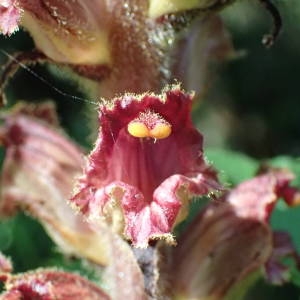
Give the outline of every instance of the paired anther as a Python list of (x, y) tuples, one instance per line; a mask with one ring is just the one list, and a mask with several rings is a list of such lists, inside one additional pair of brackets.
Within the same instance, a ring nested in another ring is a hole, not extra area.
[(141, 113), (138, 118), (135, 119), (130, 122), (127, 127), (128, 132), (131, 136), (139, 138), (145, 138), (162, 139), (166, 138), (170, 135), (172, 131), (171, 126), (168, 122), (159, 115), (150, 111), (145, 113)]

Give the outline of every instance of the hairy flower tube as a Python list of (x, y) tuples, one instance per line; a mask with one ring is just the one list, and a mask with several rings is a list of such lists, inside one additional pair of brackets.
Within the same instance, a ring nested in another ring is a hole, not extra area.
[(171, 243), (175, 243), (171, 232), (174, 226), (186, 217), (189, 201), (193, 195), (204, 195), (219, 187), (215, 172), (204, 162), (202, 144), (202, 135), (192, 124), (190, 114), (192, 99), (192, 95), (183, 93), (178, 86), (174, 86), (162, 95), (146, 94), (139, 96), (129, 94), (115, 100), (111, 107), (104, 107), (100, 110), (99, 119), (100, 126), (98, 139), (94, 149), (90, 154), (84, 175), (80, 178), (76, 192), (71, 201), (90, 220), (94, 222), (103, 218), (114, 227), (116, 231), (122, 233), (138, 247), (146, 247), (150, 239), (164, 239)]

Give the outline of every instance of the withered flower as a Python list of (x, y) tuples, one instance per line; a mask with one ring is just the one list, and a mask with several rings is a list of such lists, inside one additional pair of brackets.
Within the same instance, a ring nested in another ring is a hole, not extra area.
[(166, 90), (162, 95), (146, 94), (140, 96), (128, 94), (116, 99), (110, 107), (104, 107), (100, 110), (99, 119), (100, 126), (98, 139), (94, 149), (90, 155), (84, 176), (80, 180), (77, 192), (71, 201), (92, 221), (105, 217), (106, 221), (131, 240), (135, 246), (146, 247), (150, 239), (164, 238), (171, 243), (175, 242), (171, 233), (175, 225), (184, 219), (188, 213), (189, 201), (193, 195), (204, 195), (218, 188), (215, 172), (204, 162), (201, 133), (193, 126), (190, 115), (192, 100), (192, 95), (182, 92), (178, 86), (174, 86), (170, 90)]
[[(145, 299), (142, 273), (137, 264), (130, 248), (122, 239), (103, 223), (98, 223), (96, 229), (84, 220), (82, 216), (74, 212), (67, 202), (72, 193), (73, 185), (76, 176), (80, 174), (84, 164), (84, 153), (57, 128), (57, 119), (52, 105), (46, 103), (38, 106), (23, 105), (19, 104), (13, 111), (3, 112), (1, 116), (3, 123), (0, 128), (1, 142), (5, 145), (6, 151), (1, 179), (1, 191), (0, 212), (1, 216), (9, 217), (17, 212), (17, 210), (22, 210), (39, 220), (62, 252), (69, 255), (73, 255), (85, 258), (98, 265), (106, 266), (105, 271), (104, 281), (109, 290), (109, 295), (115, 299), (121, 299), (128, 295), (131, 299)], [(59, 284), (65, 280), (73, 282), (75, 286), (70, 284), (70, 288), (77, 290), (76, 281), (85, 286), (76, 276), (55, 272), (49, 272), (44, 270), (15, 277), (8, 283), (8, 289), (13, 289), (8, 295), (14, 295), (14, 290), (20, 292), (20, 284), (29, 292), (34, 289), (33, 282), (41, 279), (43, 284), (53, 279), (62, 293), (64, 288)], [(6, 272), (10, 270), (8, 261), (1, 258), (1, 272)], [(41, 297), (36, 299), (49, 299)], [(89, 286), (87, 281), (87, 290)]]
[(165, 41), (173, 42), (173, 31), (169, 28), (162, 29), (166, 26), (148, 17), (148, 1), (140, 0), (114, 0), (110, 1), (96, 0), (85, 1), (79, 0), (72, 1), (56, 0), (51, 1), (25, 0), (6, 1), (7, 12), (0, 10), (0, 22), (2, 31), (5, 35), (17, 27), (10, 24), (6, 16), (10, 11), (14, 11), (14, 20), (19, 20), (20, 25), (28, 31), (33, 38), (36, 48), (46, 56), (52, 62), (69, 65), (79, 73), (89, 78), (99, 81), (104, 79), (101, 90), (101, 95), (105, 97), (114, 97), (116, 93), (127, 91), (134, 92), (143, 92), (147, 90), (158, 91), (162, 86), (165, 75), (164, 65), (166, 62), (163, 49), (169, 44)]
[[(97, 235), (81, 217), (75, 214), (67, 204), (67, 199), (71, 192), (75, 176), (79, 174), (83, 165), (83, 155), (79, 148), (60, 133), (55, 127), (56, 118), (53, 105), (45, 104), (38, 107), (20, 105), (12, 112), (1, 114), (4, 122), (1, 126), (1, 142), (7, 148), (1, 176), (1, 193), (0, 212), (2, 216), (10, 216), (14, 214), (21, 208), (40, 220), (54, 240), (65, 253), (85, 256), (98, 263), (104, 264), (106, 260), (106, 253), (100, 243), (90, 242), (97, 239)], [(89, 243), (90, 247), (86, 248), (85, 243)], [(38, 116), (44, 120), (37, 119)]]
[[(174, 53), (177, 43), (183, 36), (178, 34), (177, 22), (173, 23), (175, 15), (169, 19), (169, 12), (164, 9), (165, 19), (156, 16), (161, 14), (160, 6), (151, 1), (137, 0), (115, 0), (111, 1), (95, 0), (86, 1), (78, 0), (73, 1), (53, 0), (49, 1), (27, 0), (10, 0), (8, 9), (13, 10), (20, 25), (28, 31), (34, 40), (35, 46), (39, 53), (22, 53), (16, 58), (24, 63), (43, 62), (47, 60), (51, 62), (69, 66), (76, 72), (99, 83), (96, 88), (95, 93), (101, 97), (112, 98), (121, 93), (127, 92), (142, 93), (148, 91), (159, 92), (164, 85), (172, 81), (177, 64), (175, 56), (182, 57), (182, 53)], [(215, 59), (219, 52), (225, 53), (221, 57), (226, 57), (233, 54), (230, 47), (230, 38), (222, 32), (211, 32), (211, 26), (219, 27), (220, 20), (215, 16), (207, 16), (203, 21), (195, 26), (199, 31), (199, 35), (207, 37), (210, 41), (209, 57), (204, 56), (198, 67), (201, 68), (201, 84), (207, 71), (208, 61)], [(183, 16), (177, 16), (182, 28), (187, 27), (192, 19), (198, 15), (191, 14), (191, 18)], [(1, 30), (5, 35), (8, 31), (7, 17), (0, 9), (0, 22), (7, 25)], [(176, 7), (176, 11), (184, 12), (191, 7), (184, 7), (177, 3), (171, 7)], [(192, 6), (198, 6), (195, 2)]]
[[(288, 204), (293, 205), (299, 202), (299, 191), (288, 184), (294, 177), (288, 170), (273, 170), (244, 182), (239, 185), (226, 195), (224, 199), (220, 199), (210, 204), (186, 230), (173, 253), (173, 264), (169, 273), (173, 275), (173, 291), (178, 299), (225, 299), (229, 292), (248, 276), (261, 269), (267, 270), (268, 279), (273, 283), (283, 282), (286, 277), (287, 268), (280, 264), (280, 258), (287, 256), (291, 256), (299, 260), (290, 240), (284, 234), (273, 233), (268, 222), (275, 204), (282, 196)], [(245, 287), (242, 293), (247, 293)]]

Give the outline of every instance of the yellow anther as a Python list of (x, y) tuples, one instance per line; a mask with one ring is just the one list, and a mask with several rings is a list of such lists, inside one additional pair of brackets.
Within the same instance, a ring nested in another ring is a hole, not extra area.
[(129, 134), (135, 137), (142, 138), (149, 137), (149, 131), (147, 127), (144, 123), (136, 121), (132, 121), (134, 122), (130, 122), (127, 127)]
[(161, 123), (156, 125), (155, 126), (151, 131), (150, 129), (150, 137), (157, 139), (162, 139), (166, 138), (170, 135), (172, 130), (171, 131), (171, 126), (169, 124)]

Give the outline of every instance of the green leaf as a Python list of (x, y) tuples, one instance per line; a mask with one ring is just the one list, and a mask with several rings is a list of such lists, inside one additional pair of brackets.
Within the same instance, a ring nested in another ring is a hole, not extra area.
[(219, 177), (221, 182), (226, 185), (235, 185), (245, 180), (252, 178), (257, 170), (259, 165), (257, 161), (241, 153), (223, 149), (218, 149), (208, 148), (205, 152), (208, 162), (214, 166), (219, 172)]
[(281, 260), (281, 263), (288, 267), (288, 277), (289, 283), (291, 283), (298, 287), (300, 287), (300, 271), (298, 266), (298, 262), (292, 257), (286, 257)]
[(52, 254), (52, 250), (54, 245), (40, 224), (36, 221), (29, 217), (23, 214), (19, 214), (11, 219), (12, 240), (8, 248), (3, 253), (7, 255), (12, 258), (13, 263), (14, 267), (14, 271), (21, 272), (36, 268), (37, 268)]
[(294, 173), (296, 178), (295, 179), (293, 182), (294, 185), (300, 187), (300, 158), (295, 158), (287, 156), (280, 156), (276, 157), (267, 161), (267, 163), (274, 167), (286, 168), (290, 170)]
[(12, 220), (7, 220), (5, 221), (1, 221), (0, 224), (0, 251), (6, 250), (11, 244), (13, 239), (13, 235), (12, 228), (13, 224)]

